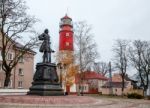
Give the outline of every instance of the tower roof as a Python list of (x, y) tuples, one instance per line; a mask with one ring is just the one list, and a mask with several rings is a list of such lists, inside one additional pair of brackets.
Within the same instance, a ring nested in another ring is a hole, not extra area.
[(65, 16), (61, 18), (61, 20), (64, 19), (69, 19), (73, 20), (66, 14)]

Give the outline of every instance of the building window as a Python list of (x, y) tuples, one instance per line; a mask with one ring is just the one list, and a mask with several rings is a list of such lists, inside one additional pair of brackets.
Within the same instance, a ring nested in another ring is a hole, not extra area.
[(2, 60), (1, 49), (0, 51), (0, 60)]
[(86, 86), (84, 86), (84, 90), (86, 90)]
[(67, 38), (69, 35), (69, 33), (66, 33)]
[(19, 60), (19, 63), (23, 63), (24, 61), (24, 59), (22, 55)]
[(0, 63), (0, 71), (2, 71), (2, 63)]
[(13, 60), (13, 53), (7, 53), (7, 60)]
[(23, 88), (23, 81), (18, 81), (18, 88)]
[(23, 74), (24, 76), (23, 70), (24, 69), (20, 68), (19, 69), (18, 75), (22, 76)]
[(69, 42), (66, 42), (66, 46), (69, 46)]
[(2, 86), (2, 81), (0, 79), (0, 89)]
[(8, 85), (8, 88), (12, 88), (12, 81), (11, 79)]
[(83, 85), (78, 87), (80, 88), (79, 89), (84, 91), (85, 89), (86, 91), (87, 87)]

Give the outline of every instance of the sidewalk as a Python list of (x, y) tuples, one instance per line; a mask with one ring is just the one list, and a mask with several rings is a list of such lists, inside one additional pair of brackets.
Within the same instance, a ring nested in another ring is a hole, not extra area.
[(88, 96), (0, 96), (0, 108), (150, 108), (150, 101), (148, 100), (142, 100), (126, 99), (122, 99), (104, 98), (96, 98)]

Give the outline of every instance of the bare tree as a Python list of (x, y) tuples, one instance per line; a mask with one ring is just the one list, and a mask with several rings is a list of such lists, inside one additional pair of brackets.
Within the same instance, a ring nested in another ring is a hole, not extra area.
[(128, 48), (128, 44), (129, 42), (125, 40), (116, 40), (116, 44), (114, 46), (113, 50), (115, 55), (114, 58), (114, 62), (115, 68), (119, 70), (122, 80), (122, 94), (123, 96), (125, 85), (125, 79), (124, 81), (126, 73), (128, 64), (128, 50), (127, 52)]
[(94, 71), (96, 71), (96, 72), (100, 73), (105, 76), (108, 72), (109, 71), (109, 67), (107, 63), (105, 62), (95, 62), (93, 68), (94, 66)]
[(75, 62), (80, 66), (79, 70), (80, 70), (81, 77), (80, 84), (83, 80), (84, 74), (83, 72), (87, 70), (91, 64), (95, 62), (95, 58), (96, 60), (98, 56), (98, 53), (96, 49), (96, 44), (94, 40), (93, 39), (93, 34), (91, 32), (92, 29), (91, 26), (86, 23), (87, 22), (82, 21), (80, 22), (75, 23), (74, 28), (75, 50), (75, 60), (76, 60)]
[(95, 60), (98, 56), (98, 53), (96, 49), (97, 47), (97, 46), (94, 40), (93, 39), (93, 34), (91, 32), (92, 29), (91, 26), (86, 23), (87, 22), (82, 21), (81, 22), (75, 23), (74, 30), (75, 43), (75, 47), (76, 63), (79, 63), (80, 65), (80, 70), (84, 71), (88, 69), (89, 66), (92, 62), (93, 64)]
[(130, 57), (129, 55), (132, 65), (134, 66), (138, 73), (138, 75), (140, 79), (141, 86), (142, 86), (144, 90), (143, 94), (145, 97), (146, 93), (146, 92), (148, 88), (149, 82), (150, 78), (149, 80), (150, 70), (150, 42), (146, 41), (136, 40), (133, 42), (133, 46), (130, 47), (129, 51)]
[[(21, 40), (22, 43), (23, 35), (24, 33), (28, 33), (29, 36), (29, 33), (34, 34), (35, 32), (32, 27), (35, 22), (37, 21), (34, 17), (27, 15), (26, 11), (27, 9), (27, 7), (24, 0), (0, 0), (0, 33), (1, 39), (0, 41), (2, 42), (1, 45), (2, 65), (2, 68), (5, 72), (5, 78), (4, 87), (7, 87), (10, 81), (11, 72), (12, 70), (17, 64), (20, 58), (27, 53), (32, 51), (31, 49), (35, 48), (35, 47), (38, 43), (37, 38), (31, 37), (29, 38), (27, 42), (22, 45), (17, 42)], [(16, 52), (12, 60), (8, 62), (7, 58), (8, 54), (13, 48), (14, 50), (15, 48)]]

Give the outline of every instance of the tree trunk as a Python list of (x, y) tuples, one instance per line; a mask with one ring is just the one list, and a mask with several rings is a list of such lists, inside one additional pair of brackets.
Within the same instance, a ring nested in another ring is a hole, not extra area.
[(8, 87), (9, 85), (11, 74), (10, 73), (6, 73), (6, 75), (4, 83), (4, 88)]
[(143, 92), (143, 96), (146, 97), (147, 95), (147, 88), (144, 88)]
[(81, 74), (79, 74), (80, 76), (79, 77), (78, 88), (77, 95), (80, 96), (81, 94)]
[(124, 77), (122, 75), (122, 96), (124, 96), (124, 88), (125, 84)]

